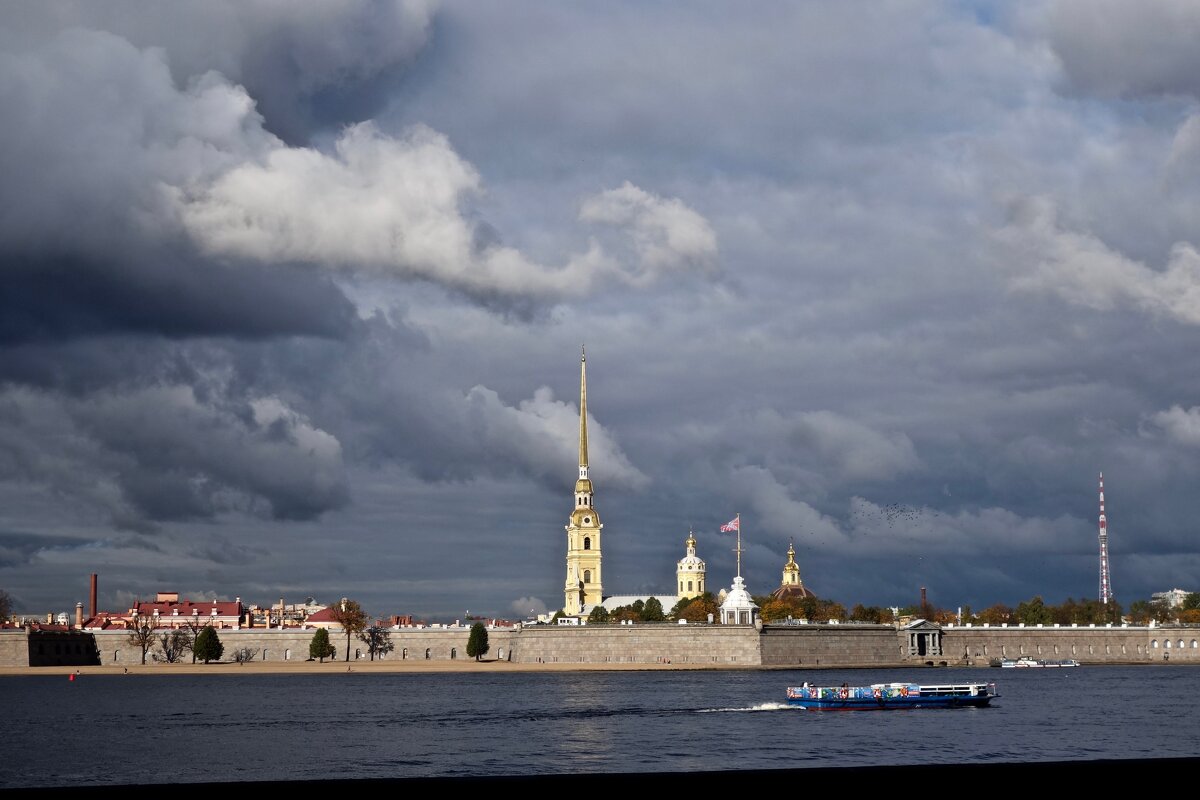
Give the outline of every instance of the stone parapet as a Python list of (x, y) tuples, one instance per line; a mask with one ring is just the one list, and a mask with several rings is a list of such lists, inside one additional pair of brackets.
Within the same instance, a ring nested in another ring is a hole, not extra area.
[(700, 623), (682, 625), (670, 623), (638, 623), (633, 625), (601, 624), (581, 626), (532, 626), (522, 629), (515, 641), (513, 661), (520, 663), (657, 664), (665, 663), (722, 667), (754, 667), (763, 664), (759, 632), (753, 625), (711, 625)]
[[(828, 668), (906, 666), (916, 664), (987, 667), (1003, 658), (1026, 656), (1049, 659), (1073, 658), (1083, 664), (1156, 663), (1200, 664), (1200, 626), (1028, 627), (948, 626), (939, 630), (940, 650), (930, 655), (907, 655), (905, 630), (888, 625), (746, 625), (642, 623), (633, 625), (537, 626), (489, 629), (487, 659), (523, 663), (644, 665), (669, 664), (718, 668)], [(140, 665), (141, 649), (129, 642), (126, 631), (31, 632), (25, 629), (0, 629), (0, 666), (13, 667), (94, 663), (82, 640), (94, 641), (101, 665)], [(465, 659), (470, 630), (466, 625), (441, 628), (390, 628), (392, 651), (375, 657), (382, 661), (416, 660), (447, 661)], [(228, 629), (218, 631), (227, 662), (238, 648), (256, 650), (254, 661), (305, 663), (315, 629), (269, 629)], [(345, 661), (346, 636), (333, 629), (329, 637), (337, 652), (333, 660)], [(362, 641), (351, 639), (350, 662), (369, 659)]]

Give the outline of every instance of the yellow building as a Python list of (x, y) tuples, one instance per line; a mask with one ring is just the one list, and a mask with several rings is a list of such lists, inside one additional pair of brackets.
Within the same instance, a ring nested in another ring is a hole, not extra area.
[(577, 616), (603, 601), (601, 566), (601, 531), (603, 527), (595, 510), (593, 490), (588, 471), (586, 386), (586, 353), (584, 349), (581, 353), (580, 425), (579, 440), (579, 470), (574, 492), (574, 507), (566, 527), (567, 539), (565, 598), (563, 613), (567, 616)]
[(691, 599), (704, 593), (706, 566), (704, 561), (696, 556), (696, 542), (693, 532), (689, 531), (689, 535), (685, 543), (686, 549), (686, 556), (677, 562), (677, 572), (678, 594), (676, 602), (683, 599)]

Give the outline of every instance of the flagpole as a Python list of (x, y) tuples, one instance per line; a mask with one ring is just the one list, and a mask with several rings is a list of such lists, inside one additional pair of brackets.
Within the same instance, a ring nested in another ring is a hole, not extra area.
[(737, 541), (737, 574), (739, 578), (741, 577), (740, 572), (740, 559), (742, 550), (740, 543), (740, 512), (736, 513), (737, 527), (737, 532), (738, 536)]

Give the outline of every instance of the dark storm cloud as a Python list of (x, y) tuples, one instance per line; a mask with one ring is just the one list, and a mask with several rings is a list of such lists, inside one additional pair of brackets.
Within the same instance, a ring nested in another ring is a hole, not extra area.
[[(304, 270), (237, 266), (201, 261), (184, 247), (96, 260), (85, 255), (9, 254), (0, 270), (0, 345), (19, 345), (118, 334), (144, 335), (177, 338), (216, 336), (247, 338), (298, 335), (344, 337), (355, 323), (353, 307), (327, 277)], [(0, 354), (3, 375), (15, 380), (40, 382), (34, 373), (54, 367), (53, 361), (19, 366), (20, 354), (11, 350)]]
[(0, 531), (0, 568), (6, 568), (26, 565), (40, 553), (49, 549), (64, 550), (88, 546), (90, 541), (66, 536), (38, 535), (13, 531)]
[(220, 512), (234, 510), (281, 519), (308, 519), (349, 502), (339, 442), (275, 396), (236, 394), (220, 376), (209, 376), (205, 385), (150, 383), (143, 386), (116, 385), (73, 397), (38, 389), (13, 389), (6, 393), (0, 409), (5, 458), (0, 465), (8, 479), (44, 483), (87, 507), (100, 507), (116, 527), (150, 531), (160, 521), (212, 517)]
[[(741, 569), (755, 594), (775, 588), (791, 540), (807, 586), (846, 604), (907, 605), (923, 588), (948, 607), (1095, 595), (1097, 473), (1108, 479), (1113, 582), (1122, 603), (1193, 581), (1200, 562), (1189, 526), (1191, 489), (1200, 478), (1200, 363), (1194, 343), (1200, 316), (1200, 128), (1185, 9), (1152, 2), (1143, 14), (1113, 5), (911, 2), (757, 7), (450, 3), (440, 6), (332, 3), (283, 15), (273, 3), (196, 5), (16, 7), (2, 34), (0, 235), (8, 343), (0, 347), (0, 494), (9, 528), (52, 537), (75, 526), (102, 541), (113, 526), (148, 532), (128, 542), (58, 553), (0, 574), (32, 602), (58, 598), (47, 586), (99, 568), (132, 593), (153, 576), (194, 594), (359, 597), (376, 609), (442, 618), (561, 604), (563, 533), (576, 471), (579, 345), (588, 345), (592, 473), (605, 526), (606, 591), (668, 589), (692, 526), (713, 587), (730, 585), (734, 543), (715, 528), (740, 511), (747, 532)], [(463, 559), (488, 566), (464, 578)]]

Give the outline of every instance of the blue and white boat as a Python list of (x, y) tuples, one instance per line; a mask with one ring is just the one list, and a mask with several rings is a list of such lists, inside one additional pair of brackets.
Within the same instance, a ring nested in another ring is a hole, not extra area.
[(1074, 667), (1081, 666), (1079, 661), (1072, 659), (1039, 659), (1025, 656), (1015, 659), (1011, 659), (1007, 658), (1001, 659), (999, 666), (1003, 668), (1051, 668)]
[(789, 705), (795, 705), (814, 710), (876, 710), (880, 709), (985, 707), (998, 695), (995, 683), (923, 684), (893, 682), (856, 686), (843, 685), (839, 687), (801, 685), (786, 688), (786, 698)]

